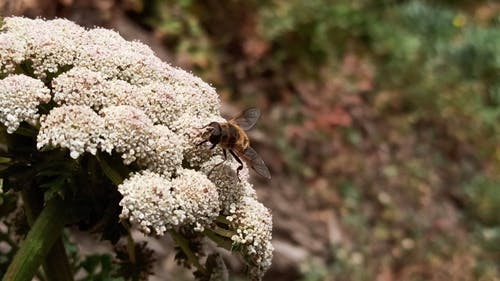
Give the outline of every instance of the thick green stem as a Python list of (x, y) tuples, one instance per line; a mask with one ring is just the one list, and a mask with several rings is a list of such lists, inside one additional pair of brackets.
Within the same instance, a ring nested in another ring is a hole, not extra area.
[[(63, 237), (59, 237), (50, 250), (44, 260), (43, 265), (44, 272), (49, 281), (73, 281), (73, 276), (62, 238)], [(41, 211), (43, 199), (41, 193), (39, 193), (36, 187), (32, 187), (29, 189), (22, 190), (22, 195), (25, 213), (29, 224), (32, 227)]]
[[(67, 212), (66, 207), (62, 200), (55, 199), (48, 202), (47, 206), (43, 209), (30, 230), (25, 240), (21, 243), (20, 247), (2, 280), (5, 281), (30, 281), (36, 273), (39, 267), (44, 261), (52, 247), (61, 236), (65, 221)], [(53, 267), (59, 273), (61, 273), (61, 263)], [(62, 279), (58, 278), (55, 280), (73, 280), (71, 279)]]

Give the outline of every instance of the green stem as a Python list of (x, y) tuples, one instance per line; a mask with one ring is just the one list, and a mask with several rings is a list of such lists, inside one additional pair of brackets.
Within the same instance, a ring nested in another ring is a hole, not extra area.
[(208, 238), (215, 242), (218, 246), (222, 247), (227, 250), (231, 251), (232, 249), (232, 241), (228, 241), (228, 240), (221, 237), (214, 233), (213, 231), (209, 230), (205, 230), (204, 233)]
[[(64, 281), (73, 280), (73, 276), (72, 272), (62, 238), (60, 236), (54, 243), (54, 245), (47, 254), (43, 263), (43, 267), (45, 274), (50, 281)], [(26, 190), (26, 189), (21, 192), (26, 216), (27, 216), (28, 223), (32, 228), (37, 218), (40, 213), (42, 208), (41, 203), (42, 202), (41, 195), (35, 187), (30, 188)], [(59, 219), (59, 216), (53, 219)]]
[(170, 230), (169, 232), (175, 242), (187, 256), (189, 262), (193, 265), (199, 270), (204, 273), (206, 273), (206, 269), (200, 264), (198, 259), (195, 255), (191, 250), (188, 243), (187, 239), (182, 236), (174, 230)]
[(67, 212), (65, 204), (60, 199), (54, 199), (49, 202), (39, 215), (29, 232), (25, 240), (21, 243), (20, 247), (2, 280), (5, 281), (30, 281), (36, 273), (39, 267), (44, 261), (52, 247), (60, 237), (64, 227), (65, 215)]
[[(5, 241), (12, 249), (12, 251), (16, 252), (18, 249), (18, 244), (13, 240), (11, 238), (9, 234), (9, 233), (0, 232), (0, 241)], [(45, 281), (45, 278), (41, 272), (37, 272), (36, 277), (41, 281)]]
[(24, 211), (29, 225), (32, 226), (35, 222), (36, 218), (39, 214), (41, 212), (42, 206), (41, 204), (42, 200), (41, 194), (33, 187), (30, 187), (32, 188), (22, 190), (21, 194), (23, 203)]
[(215, 233), (221, 236), (231, 239), (235, 234), (235, 232), (233, 231), (224, 229), (217, 226), (216, 226), (211, 230)]
[(136, 262), (136, 258), (135, 243), (132, 236), (129, 228), (127, 228), (128, 233), (127, 236), (127, 249), (130, 261), (135, 264)]

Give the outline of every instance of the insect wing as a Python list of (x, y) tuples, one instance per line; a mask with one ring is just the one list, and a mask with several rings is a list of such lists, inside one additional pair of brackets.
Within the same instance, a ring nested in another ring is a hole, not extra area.
[(252, 128), (256, 123), (260, 116), (260, 110), (257, 108), (249, 108), (241, 113), (236, 117), (230, 120), (234, 122), (244, 130), (248, 130)]
[(249, 147), (243, 152), (239, 151), (237, 151), (237, 152), (240, 157), (244, 159), (246, 163), (250, 166), (260, 175), (266, 178), (267, 179), (271, 179), (271, 176), (269, 170), (266, 165), (262, 158), (261, 158), (253, 148)]

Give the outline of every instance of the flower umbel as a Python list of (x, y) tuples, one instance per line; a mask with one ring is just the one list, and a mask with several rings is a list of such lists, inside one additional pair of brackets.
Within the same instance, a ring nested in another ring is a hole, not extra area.
[(34, 124), (37, 122), (40, 115), (37, 108), (39, 104), (49, 102), (51, 97), (49, 89), (45, 87), (42, 81), (32, 78), (22, 74), (17, 75), (10, 75), (0, 81), (0, 123), (3, 123), (7, 128), (7, 133), (12, 133), (17, 130), (21, 122), (25, 121)]
[[(37, 159), (42, 159), (51, 150), (62, 151), (50, 157), (68, 157), (74, 168), (91, 167), (108, 167), (106, 172), (100, 173), (90, 170), (83, 173), (83, 178), (89, 177), (93, 180), (89, 186), (83, 185), (77, 188), (104, 188), (110, 181), (100, 185), (95, 177), (108, 174), (114, 165), (103, 165), (104, 158), (117, 159), (116, 170), (110, 173), (121, 176), (111, 180), (122, 197), (117, 209), (122, 221), (126, 221), (147, 235), (160, 236), (167, 232), (182, 234), (187, 229), (197, 235), (212, 234), (232, 245), (247, 259), (253, 279), (260, 279), (269, 267), (272, 256), (271, 234), (272, 224), (271, 214), (257, 199), (249, 178), (247, 168), (243, 169), (239, 181), (235, 173), (236, 161), (223, 159), (219, 149), (213, 151), (197, 145), (199, 141), (197, 129), (210, 122), (224, 120), (219, 114), (220, 100), (214, 88), (191, 74), (161, 61), (149, 47), (139, 42), (127, 41), (114, 31), (98, 28), (88, 30), (64, 19), (50, 20), (11, 17), (4, 19), (0, 29), (0, 124), (0, 128), (12, 136), (20, 134), (19, 127), (28, 126), (36, 133), (36, 147)], [(211, 231), (220, 226), (220, 217), (229, 221), (224, 226), (232, 236), (221, 235)], [(70, 168), (60, 182), (73, 184), (83, 179), (72, 180)], [(193, 265), (201, 266), (199, 262), (193, 262), (194, 253), (186, 253)], [(223, 261), (219, 258), (217, 268), (224, 268)], [(191, 250), (184, 244), (183, 251)]]

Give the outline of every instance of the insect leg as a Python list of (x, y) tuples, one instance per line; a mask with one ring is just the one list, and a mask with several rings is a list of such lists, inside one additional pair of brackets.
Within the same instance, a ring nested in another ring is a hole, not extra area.
[(227, 160), (227, 156), (226, 149), (223, 149), (224, 159)]
[(239, 173), (243, 168), (243, 164), (240, 158), (231, 150), (229, 150), (229, 151), (234, 158), (240, 165), (237, 169), (237, 172), (238, 180), (241, 181), (239, 177)]
[(209, 141), (207, 140), (205, 140), (196, 145), (199, 146), (200, 146)]

